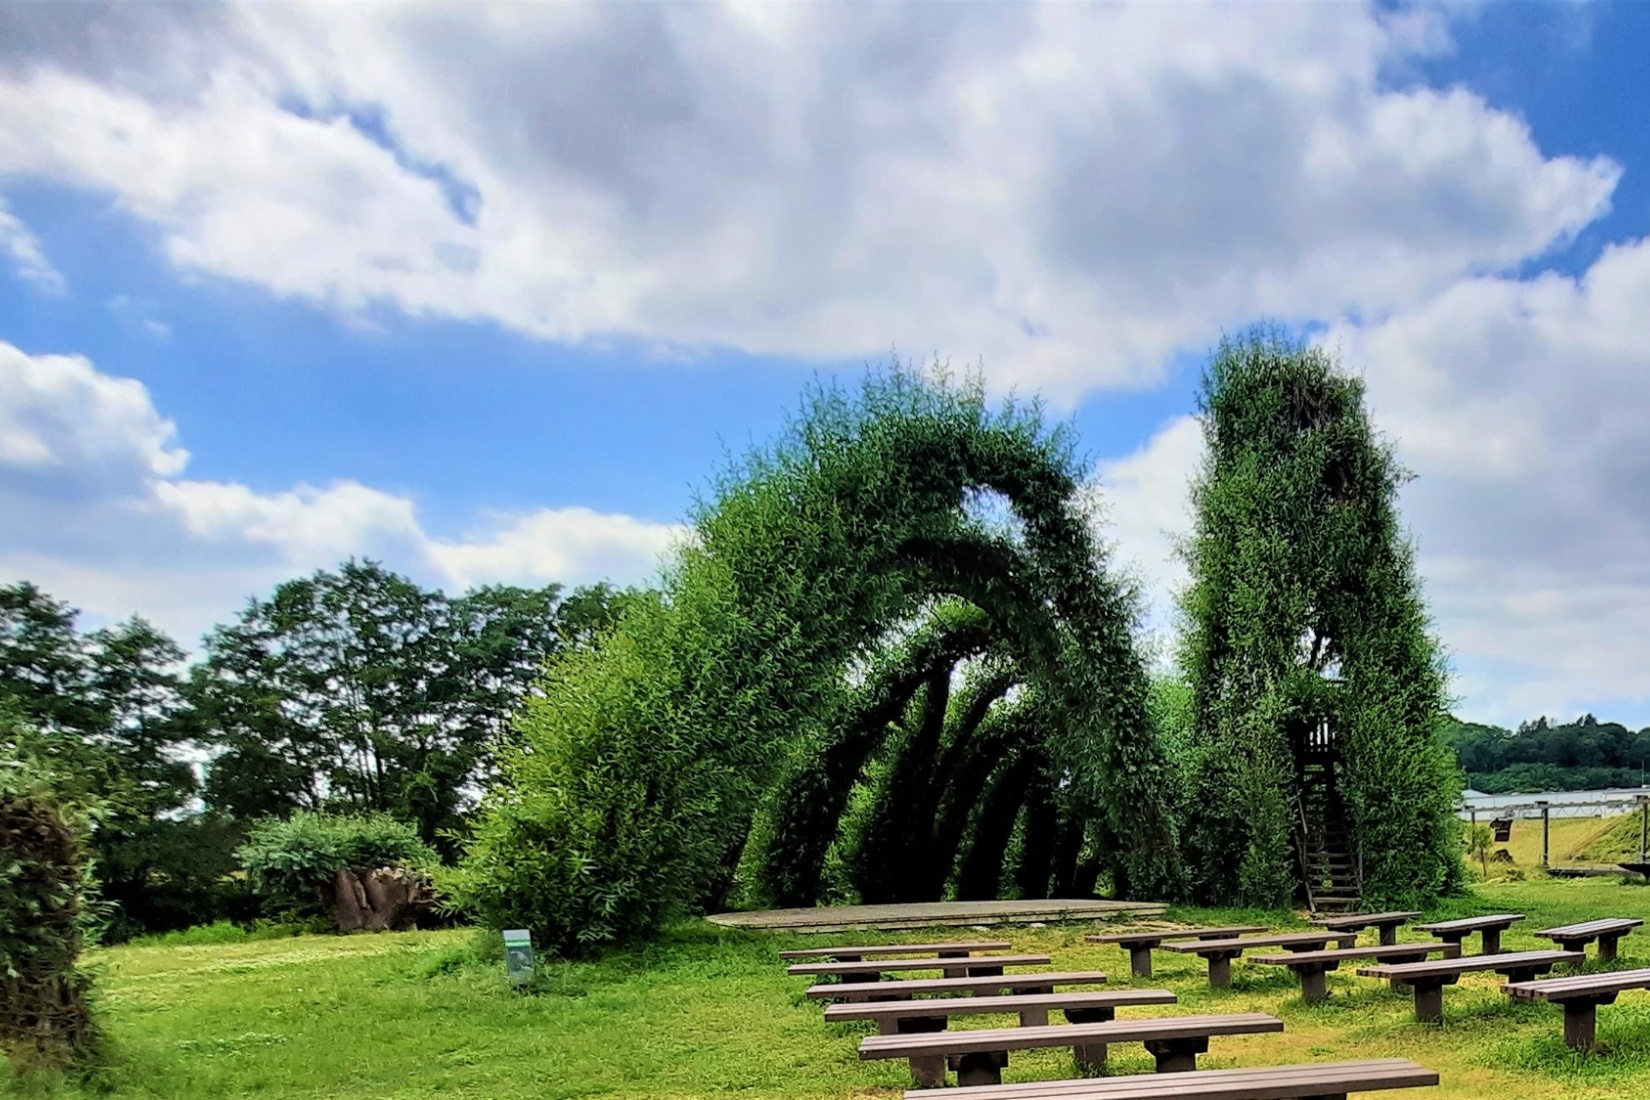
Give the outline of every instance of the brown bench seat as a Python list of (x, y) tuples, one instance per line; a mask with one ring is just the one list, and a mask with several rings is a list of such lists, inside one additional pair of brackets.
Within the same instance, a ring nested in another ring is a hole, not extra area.
[(946, 943), (865, 945), (848, 945), (832, 947), (799, 949), (780, 951), (779, 958), (790, 960), (815, 958), (839, 961), (860, 961), (867, 957), (904, 955), (917, 956), (929, 955), (943, 958), (964, 957), (981, 952), (1010, 950), (1013, 946), (1008, 940), (993, 941), (967, 941)]
[(1515, 983), (1528, 981), (1560, 964), (1578, 965), (1586, 959), (1583, 953), (1552, 950), (1533, 951), (1491, 954), (1360, 968), (1357, 973), (1362, 976), (1391, 979), (1396, 987), (1407, 984), (1414, 992), (1416, 1020), (1435, 1024), (1442, 1020), (1442, 986), (1457, 983), (1461, 974), (1491, 971), (1499, 973)]
[(1372, 926), (1378, 930), (1379, 944), (1384, 945), (1396, 944), (1396, 934), (1399, 927), (1422, 915), (1420, 911), (1388, 911), (1369, 914), (1353, 914), (1313, 919), (1312, 923), (1330, 930), (1359, 932)]
[(1343, 949), (1255, 955), (1249, 957), (1251, 962), (1263, 965), (1279, 965), (1287, 967), (1300, 978), (1305, 1002), (1318, 1003), (1328, 998), (1325, 973), (1338, 969), (1342, 962), (1371, 959), (1381, 963), (1395, 963), (1423, 959), (1431, 953), (1449, 951), (1449, 945), (1441, 942), (1379, 945)]
[(1156, 1059), (1158, 1073), (1194, 1071), (1197, 1055), (1207, 1051), (1210, 1037), (1282, 1032), (1284, 1024), (1278, 1017), (1257, 1013), (1223, 1015), (1199, 1015), (1032, 1027), (871, 1036), (861, 1040), (860, 1057), (865, 1060), (907, 1058), (917, 1083), (930, 1087), (943, 1085), (947, 1061), (955, 1069), (961, 1086), (1001, 1084), (1001, 1072), (1011, 1051), (1071, 1046), (1080, 1064), (1093, 1071), (1103, 1067), (1109, 1043), (1142, 1042)]
[(1481, 954), (1494, 954), (1501, 950), (1500, 941), (1501, 933), (1514, 923), (1526, 919), (1524, 914), (1493, 914), (1415, 926), (1417, 931), (1429, 934), (1455, 946), (1456, 953), (1461, 953), (1463, 941), (1475, 933), (1481, 933)]
[(1267, 931), (1267, 927), (1251, 925), (1226, 926), (1179, 929), (1167, 929), (1085, 936), (1086, 943), (1115, 944), (1128, 950), (1131, 960), (1131, 970), (1134, 977), (1152, 978), (1152, 951), (1168, 940), (1193, 939), (1205, 940), (1230, 938)]
[(1561, 1004), (1564, 1009), (1564, 1038), (1567, 1045), (1578, 1050), (1591, 1050), (1595, 1041), (1596, 1007), (1602, 1004), (1612, 1004), (1621, 991), (1650, 988), (1650, 969), (1633, 970), (1516, 982), (1503, 985), (1503, 991), (1516, 1000), (1544, 1000)]
[(1021, 1026), (1047, 1026), (1050, 1010), (1063, 1012), (1068, 1023), (1099, 1022), (1115, 1018), (1116, 1008), (1177, 1003), (1177, 996), (1168, 990), (1152, 989), (1115, 990), (966, 997), (916, 998), (890, 1002), (846, 1002), (827, 1006), (823, 1018), (828, 1022), (875, 1020), (882, 1034), (945, 1030), (950, 1016), (998, 1013), (1018, 1013)]
[(804, 963), (788, 966), (787, 973), (800, 976), (832, 976), (846, 982), (878, 982), (883, 974), (921, 970), (941, 970), (948, 977), (999, 975), (1008, 967), (1044, 966), (1051, 963), (1050, 957), (1042, 954), (1002, 955), (971, 956), (955, 959), (926, 958)]
[(1437, 1086), (1439, 1074), (1407, 1059), (1380, 1059), (1269, 1067), (1211, 1070), (1166, 1077), (1155, 1074), (1026, 1083), (1003, 1086), (949, 1089), (942, 1094), (927, 1090), (906, 1090), (905, 1100), (1344, 1100), (1349, 1093)]
[(1586, 945), (1596, 940), (1598, 944), (1597, 958), (1607, 961), (1617, 958), (1619, 940), (1645, 923), (1643, 919), (1633, 918), (1607, 918), (1537, 931), (1534, 935), (1541, 938), (1549, 938), (1563, 950), (1584, 951)]
[(1333, 942), (1345, 948), (1354, 947), (1356, 933), (1325, 931), (1318, 932), (1285, 933), (1265, 936), (1245, 937), (1166, 944), (1163, 949), (1173, 952), (1196, 954), (1207, 960), (1210, 985), (1215, 988), (1226, 988), (1231, 985), (1230, 962), (1248, 949), (1266, 947), (1281, 947), (1291, 951), (1304, 951), (1320, 949)]
[(822, 984), (810, 987), (806, 992), (808, 998), (840, 1001), (895, 1000), (917, 997), (955, 994), (976, 995), (993, 995), (1007, 991), (1017, 993), (1048, 993), (1060, 986), (1103, 984), (1108, 976), (1102, 971), (1049, 971), (1017, 974), (991, 975), (959, 978), (909, 979), (881, 982)]

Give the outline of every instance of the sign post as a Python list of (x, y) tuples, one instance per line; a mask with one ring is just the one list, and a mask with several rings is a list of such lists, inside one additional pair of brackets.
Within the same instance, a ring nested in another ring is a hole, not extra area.
[(530, 931), (526, 929), (503, 930), (507, 975), (512, 985), (519, 989), (527, 985), (531, 980), (533, 973), (533, 960)]

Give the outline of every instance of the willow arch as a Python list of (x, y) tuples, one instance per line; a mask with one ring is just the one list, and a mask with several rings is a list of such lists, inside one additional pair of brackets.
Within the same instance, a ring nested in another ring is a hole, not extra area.
[[(1164, 762), (1146, 711), (1147, 680), (1130, 633), (1132, 606), (1108, 571), (1079, 496), (1080, 476), (1065, 432), (1045, 427), (1035, 406), (989, 406), (980, 387), (898, 369), (871, 376), (858, 395), (817, 387), (776, 444), (729, 468), (696, 512), (693, 534), (664, 573), (661, 597), (635, 606), (597, 648), (559, 662), (519, 722), (524, 746), (503, 759), (504, 783), (488, 799), (466, 862), (451, 883), (458, 900), (492, 923), (526, 922), (551, 944), (567, 949), (647, 932), (671, 916), (717, 901), (730, 884), (765, 797), (794, 765), (799, 746), (824, 745), (827, 785), (855, 763), (855, 745), (839, 741), (834, 764), (825, 726), (845, 712), (845, 669), (873, 662), (889, 637), (940, 601), (961, 600), (979, 610), (996, 644), (1011, 653), (1056, 732), (1012, 754), (1018, 767), (1033, 759), (1070, 816), (1092, 830), (1120, 892), (1161, 896), (1177, 893), (1181, 880)], [(1012, 513), (1006, 525), (985, 522), (969, 505), (982, 492), (997, 494)]]

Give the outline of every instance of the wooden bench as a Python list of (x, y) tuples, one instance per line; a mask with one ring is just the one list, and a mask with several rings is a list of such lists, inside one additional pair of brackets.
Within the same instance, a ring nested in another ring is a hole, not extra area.
[(800, 976), (831, 976), (848, 983), (881, 981), (883, 974), (921, 970), (942, 970), (947, 978), (1001, 975), (1006, 967), (1042, 966), (1050, 964), (1050, 956), (1038, 954), (1017, 955), (982, 955), (953, 959), (926, 958), (806, 963), (788, 966), (787, 973)]
[(1310, 922), (1330, 930), (1359, 932), (1372, 926), (1378, 930), (1378, 942), (1382, 945), (1392, 945), (1396, 943), (1396, 934), (1399, 927), (1422, 915), (1419, 911), (1390, 911), (1370, 914), (1356, 914), (1314, 919)]
[(1230, 961), (1249, 949), (1264, 947), (1281, 947), (1291, 951), (1304, 951), (1324, 948), (1331, 941), (1345, 948), (1354, 947), (1356, 940), (1356, 933), (1323, 931), (1322, 932), (1288, 933), (1274, 935), (1166, 944), (1163, 948), (1173, 952), (1197, 954), (1207, 960), (1210, 986), (1216, 988), (1228, 988), (1231, 982)]
[(1525, 919), (1524, 914), (1495, 914), (1415, 926), (1417, 931), (1427, 933), (1454, 946), (1456, 955), (1462, 953), (1463, 941), (1475, 933), (1481, 933), (1481, 954), (1494, 954), (1501, 950), (1500, 942), (1501, 934), (1515, 922)]
[(1130, 954), (1132, 975), (1139, 978), (1153, 977), (1151, 952), (1167, 940), (1190, 939), (1223, 939), (1268, 931), (1264, 926), (1235, 925), (1231, 926), (1162, 930), (1085, 936), (1086, 943), (1116, 944), (1125, 948)]
[(1306, 1003), (1319, 1003), (1329, 996), (1324, 974), (1337, 969), (1343, 961), (1373, 959), (1379, 963), (1393, 963), (1422, 959), (1431, 953), (1448, 951), (1450, 946), (1442, 942), (1381, 945), (1334, 950), (1323, 950), (1250, 956), (1250, 961), (1262, 965), (1279, 965), (1287, 967), (1299, 977)]
[(1551, 950), (1500, 953), (1361, 968), (1356, 972), (1362, 976), (1393, 980), (1395, 992), (1405, 985), (1413, 989), (1416, 1020), (1435, 1024), (1442, 1020), (1442, 986), (1456, 983), (1463, 973), (1495, 971), (1514, 983), (1528, 981), (1560, 964), (1579, 964), (1585, 960), (1584, 953)]
[(993, 995), (1006, 991), (1014, 993), (1052, 993), (1057, 986), (1105, 984), (1108, 975), (1099, 971), (1041, 972), (1009, 975), (930, 979), (910, 979), (882, 982), (822, 984), (810, 987), (805, 994), (808, 998), (840, 1001), (897, 1000), (915, 997), (954, 994)]
[(946, 943), (914, 944), (856, 945), (786, 950), (778, 952), (781, 959), (795, 960), (812, 958), (852, 962), (860, 961), (869, 956), (886, 956), (901, 955), (920, 956), (929, 955), (943, 958), (964, 957), (980, 952), (1011, 950), (1012, 945), (1008, 940), (998, 941), (969, 941)]
[(997, 996), (916, 998), (891, 1002), (845, 1002), (827, 1006), (823, 1018), (828, 1022), (875, 1020), (881, 1034), (946, 1030), (951, 1016), (999, 1013), (1018, 1013), (1020, 1026), (1047, 1026), (1051, 1010), (1064, 1012), (1067, 1023), (1101, 1022), (1114, 1019), (1117, 1007), (1171, 1004), (1177, 1001), (1175, 993), (1152, 988), (1085, 992), (1005, 995)]
[(1381, 1059), (1269, 1067), (1214, 1070), (1165, 1077), (1155, 1074), (1120, 1076), (1111, 1078), (1032, 1082), (1005, 1086), (947, 1089), (943, 1094), (921, 1089), (906, 1090), (905, 1100), (1258, 1100), (1346, 1100), (1347, 1094), (1438, 1085), (1439, 1074), (1407, 1059)]
[(1503, 991), (1516, 1000), (1543, 1000), (1562, 1004), (1564, 1011), (1564, 1039), (1567, 1045), (1577, 1050), (1590, 1050), (1595, 1042), (1596, 1007), (1602, 1004), (1612, 1004), (1621, 991), (1650, 988), (1650, 969), (1632, 970), (1510, 983), (1503, 986)]
[(1617, 958), (1619, 940), (1645, 923), (1643, 919), (1631, 918), (1608, 918), (1538, 931), (1535, 936), (1552, 940), (1563, 950), (1584, 951), (1587, 944), (1597, 940), (1598, 945), (1597, 959), (1609, 961)]
[(1011, 1051), (1071, 1046), (1080, 1065), (1091, 1072), (1103, 1068), (1109, 1044), (1121, 1042), (1142, 1042), (1155, 1058), (1160, 1074), (1196, 1070), (1196, 1056), (1207, 1051), (1210, 1037), (1281, 1032), (1284, 1026), (1280, 1018), (1258, 1013), (1123, 1020), (1050, 1026), (871, 1036), (861, 1041), (860, 1056), (863, 1060), (908, 1058), (917, 1084), (933, 1088), (944, 1084), (947, 1064), (956, 1071), (960, 1086), (998, 1085)]

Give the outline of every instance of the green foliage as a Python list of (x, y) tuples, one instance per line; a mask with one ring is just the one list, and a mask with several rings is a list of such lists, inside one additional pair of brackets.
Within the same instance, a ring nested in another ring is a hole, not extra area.
[(1618, 723), (1598, 721), (1588, 713), (1572, 723), (1553, 723), (1543, 717), (1521, 724), (1517, 730), (1451, 720), (1444, 734), (1466, 774), (1469, 787), (1493, 794), (1643, 786), (1646, 765), (1650, 763), (1650, 728), (1635, 732)]
[[(519, 724), (524, 746), (503, 757), (504, 784), (491, 795), (464, 866), (449, 884), (459, 903), (489, 923), (531, 925), (545, 944), (562, 951), (637, 935), (726, 895), (763, 796), (788, 773), (793, 797), (813, 797), (795, 784), (798, 745), (823, 743), (828, 724), (852, 708), (850, 673), (924, 619), (938, 600), (965, 600), (983, 613), (1051, 717), (1039, 771), (1068, 814), (1104, 834), (1104, 857), (1120, 890), (1159, 894), (1176, 889), (1179, 875), (1162, 761), (1146, 713), (1146, 680), (1130, 634), (1133, 607), (1107, 575), (1079, 497), (1076, 464), (1063, 431), (1045, 429), (1035, 407), (989, 408), (979, 387), (896, 369), (870, 378), (857, 399), (836, 389), (817, 389), (777, 444), (729, 468), (697, 511), (695, 536), (666, 571), (661, 599), (632, 607), (595, 650), (558, 659)], [(842, 754), (842, 772), (815, 773), (837, 806), (866, 758), (856, 749)], [(818, 875), (811, 870), (765, 884), (774, 893), (793, 894)], [(828, 812), (803, 826), (820, 852), (817, 833), (836, 824)], [(930, 729), (942, 728), (946, 708), (931, 691)]]
[(421, 840), (415, 827), (382, 814), (339, 814), (300, 812), (287, 819), (267, 819), (255, 824), (237, 854), (257, 891), (282, 912), (297, 916), (316, 913), (338, 870), (365, 870), (393, 866), (429, 871), (439, 862), (435, 852)]
[(626, 596), (605, 586), (577, 591), (561, 602), (559, 588), (484, 587), (455, 598), (427, 590), (373, 562), (353, 562), (279, 585), (268, 600), (252, 600), (236, 622), (215, 629), (206, 640), (207, 660), (195, 669), (189, 689), (204, 739), (225, 747), (212, 766), (205, 796), (212, 807), (242, 820), (305, 809), (376, 810), (416, 824), (426, 842), (441, 843), (442, 832), (460, 827), (470, 788), (491, 780), (494, 747), (507, 736), (510, 717), (539, 674), (546, 656), (596, 636)]
[(84, 823), (62, 804), (40, 776), (16, 759), (0, 758), (0, 1046), (16, 1070), (87, 1069), (97, 1060), (102, 1040), (88, 1001), (92, 981), (80, 966), (89, 882)]
[(1428, 629), (1410, 549), (1396, 515), (1395, 496), (1403, 475), (1367, 420), (1361, 382), (1341, 372), (1330, 356), (1263, 329), (1221, 344), (1206, 373), (1201, 401), (1208, 457), (1192, 488), (1197, 528), (1185, 547), (1192, 580), (1182, 602), (1187, 627), (1180, 657), (1193, 696), (1192, 783), (1188, 826), (1199, 898), (1276, 906), (1290, 900), (1301, 877), (1293, 839), (1301, 748), (1306, 732), (1327, 719), (1340, 743), (1334, 794), (1361, 846), (1364, 900), (1374, 905), (1422, 903), (1453, 887), (1459, 879), (1459, 851), (1451, 809), (1460, 785), (1440, 732), (1445, 713), (1443, 662)]

